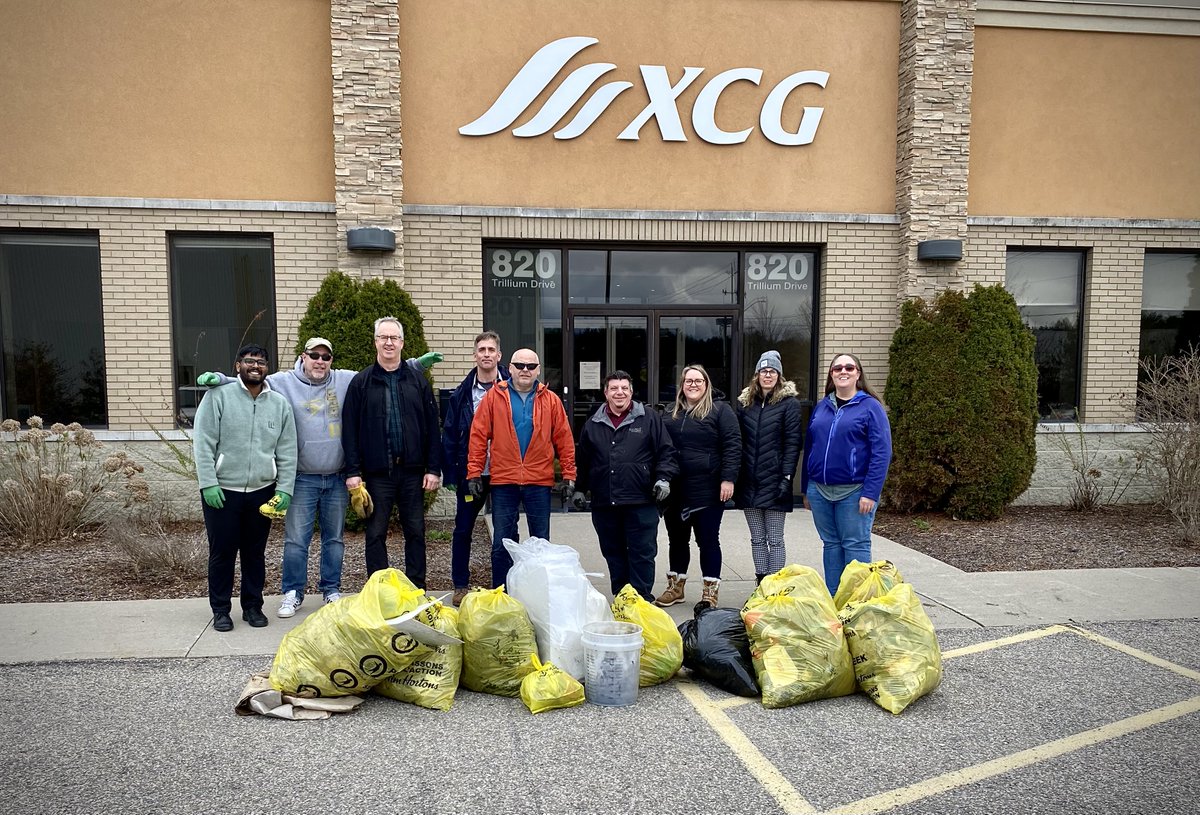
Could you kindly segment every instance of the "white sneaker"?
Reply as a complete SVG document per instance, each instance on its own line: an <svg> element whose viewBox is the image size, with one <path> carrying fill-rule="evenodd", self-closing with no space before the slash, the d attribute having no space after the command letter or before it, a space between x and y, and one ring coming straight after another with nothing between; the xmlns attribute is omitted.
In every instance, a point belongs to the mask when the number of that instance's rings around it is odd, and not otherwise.
<svg viewBox="0 0 1200 815"><path fill-rule="evenodd" d="M289 618L295 615L296 611L302 604L303 598L298 596L296 590L291 590L284 594L277 616L281 618Z"/></svg>
<svg viewBox="0 0 1200 815"><path fill-rule="evenodd" d="M340 599L342 595L340 592L335 591L331 592L325 596L324 601L327 604L333 603Z"/></svg>

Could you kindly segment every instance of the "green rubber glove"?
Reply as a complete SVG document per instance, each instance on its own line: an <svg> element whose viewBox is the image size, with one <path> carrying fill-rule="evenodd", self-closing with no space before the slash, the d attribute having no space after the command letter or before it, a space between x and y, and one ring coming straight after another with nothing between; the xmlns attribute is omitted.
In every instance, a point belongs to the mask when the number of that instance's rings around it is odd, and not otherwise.
<svg viewBox="0 0 1200 815"><path fill-rule="evenodd" d="M223 508L224 502L224 494L222 489L218 486L212 486L201 490L203 502L211 508L218 509Z"/></svg>
<svg viewBox="0 0 1200 815"><path fill-rule="evenodd" d="M220 378L216 373L210 372L204 372L197 377L196 381L197 385L204 386L214 386L220 384Z"/></svg>
<svg viewBox="0 0 1200 815"><path fill-rule="evenodd" d="M275 494L276 502L276 508L280 511L286 511L290 505L291 495L277 490Z"/></svg>
<svg viewBox="0 0 1200 815"><path fill-rule="evenodd" d="M440 363L444 358L442 354L437 352L431 351L419 357L418 362L421 366L427 370L431 368L435 364Z"/></svg>

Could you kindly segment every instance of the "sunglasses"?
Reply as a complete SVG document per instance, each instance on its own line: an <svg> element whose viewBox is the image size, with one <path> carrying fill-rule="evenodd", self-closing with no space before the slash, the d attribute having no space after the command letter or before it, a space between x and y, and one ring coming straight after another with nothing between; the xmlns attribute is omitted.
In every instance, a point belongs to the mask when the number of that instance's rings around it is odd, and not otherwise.
<svg viewBox="0 0 1200 815"><path fill-rule="evenodd" d="M842 365L840 364L831 366L830 371L833 373L844 371L848 373L852 373L859 369L853 364L846 364Z"/></svg>
<svg viewBox="0 0 1200 815"><path fill-rule="evenodd" d="M510 366L518 370L535 370L539 367L540 363L532 362L511 362Z"/></svg>
<svg viewBox="0 0 1200 815"><path fill-rule="evenodd" d="M305 354L312 360L332 361L333 357L332 354L326 353L321 353L313 351L310 351Z"/></svg>

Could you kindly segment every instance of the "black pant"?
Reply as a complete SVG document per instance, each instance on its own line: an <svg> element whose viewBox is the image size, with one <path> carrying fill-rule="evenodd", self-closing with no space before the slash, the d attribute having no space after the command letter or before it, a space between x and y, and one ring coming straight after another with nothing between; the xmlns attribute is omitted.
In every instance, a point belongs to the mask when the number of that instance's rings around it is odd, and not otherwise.
<svg viewBox="0 0 1200 815"><path fill-rule="evenodd" d="M669 507L664 515L669 541L669 569L686 578L690 563L690 539L694 531L698 548L702 576L720 579L722 560L719 535L724 509L723 503L690 512L686 520L681 517L680 508L676 506Z"/></svg>
<svg viewBox="0 0 1200 815"><path fill-rule="evenodd" d="M368 575L389 567L386 543L389 521L393 505L397 508L405 540L405 574L416 587L425 589L426 573L426 553L423 480L425 475L424 470L396 467L391 470L366 473L364 480L374 505L374 511L367 521L365 531L365 558Z"/></svg>
<svg viewBox="0 0 1200 815"><path fill-rule="evenodd" d="M598 537L600 548L609 568L612 591L614 596L628 583L648 601L653 601L654 568L657 551L658 510L653 504L629 506L619 506L592 510L592 521Z"/></svg>
<svg viewBox="0 0 1200 815"><path fill-rule="evenodd" d="M210 607L214 613L230 613L235 565L240 553L241 567L241 608L245 610L262 608L265 577L265 549L272 521L259 513L258 508L274 495L276 488L272 485L252 492L225 491L224 506L219 510L202 503L207 536L209 543L208 578Z"/></svg>

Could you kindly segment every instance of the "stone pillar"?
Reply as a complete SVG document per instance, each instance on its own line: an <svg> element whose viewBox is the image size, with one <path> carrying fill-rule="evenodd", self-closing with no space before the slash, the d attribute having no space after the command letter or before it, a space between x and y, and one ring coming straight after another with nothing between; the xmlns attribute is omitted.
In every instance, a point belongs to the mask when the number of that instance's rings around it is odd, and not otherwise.
<svg viewBox="0 0 1200 815"><path fill-rule="evenodd" d="M343 271L362 275L395 278L403 284L401 123L400 92L399 14L397 0L331 0L331 27L335 196L338 237L338 266ZM397 249L392 253L349 251L346 247L346 230L357 227L380 227L395 232Z"/></svg>
<svg viewBox="0 0 1200 815"><path fill-rule="evenodd" d="M957 261L917 261L917 243L931 239L956 239L964 241L965 254L970 126L974 47L974 26L978 0L901 0L897 150L897 213L901 219L898 298L928 297L945 288L966 286Z"/></svg>

